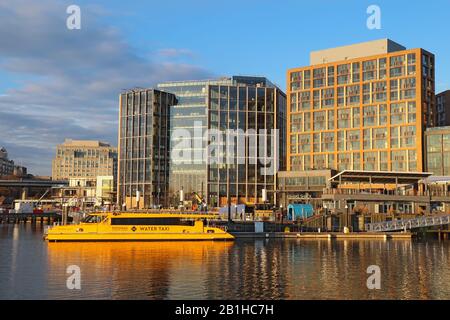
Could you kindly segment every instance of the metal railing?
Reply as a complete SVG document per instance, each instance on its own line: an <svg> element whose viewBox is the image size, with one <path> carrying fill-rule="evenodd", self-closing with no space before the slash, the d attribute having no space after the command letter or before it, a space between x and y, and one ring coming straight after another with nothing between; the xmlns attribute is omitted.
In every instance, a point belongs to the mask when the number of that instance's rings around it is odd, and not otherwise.
<svg viewBox="0 0 450 320"><path fill-rule="evenodd" d="M438 215L434 216L426 216L417 218L397 220L381 222L365 224L365 230L369 232L383 232L403 230L410 230L416 228L428 227L442 225L450 224L450 215Z"/></svg>
<svg viewBox="0 0 450 320"><path fill-rule="evenodd" d="M450 196L450 192L443 190L428 190L424 191L412 190L391 190L369 189L362 189L330 188L323 189L323 194L328 195L378 195L401 196L421 196L442 197L446 197Z"/></svg>
<svg viewBox="0 0 450 320"><path fill-rule="evenodd" d="M391 190L369 189L351 189L341 188L343 189L337 188L327 188L323 190L323 194L330 195L378 195L401 196L427 196L431 195L427 192L421 192L413 190Z"/></svg>

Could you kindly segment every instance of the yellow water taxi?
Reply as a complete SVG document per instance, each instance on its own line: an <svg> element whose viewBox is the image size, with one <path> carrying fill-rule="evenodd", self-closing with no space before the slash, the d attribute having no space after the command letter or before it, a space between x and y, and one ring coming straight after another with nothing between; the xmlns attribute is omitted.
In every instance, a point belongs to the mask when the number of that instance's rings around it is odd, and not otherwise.
<svg viewBox="0 0 450 320"><path fill-rule="evenodd" d="M51 241L139 241L190 240L232 240L235 238L224 229L217 227L210 227L208 221L218 217L211 214L179 213L143 213L121 212L109 212L107 213L97 213L88 215L81 223L69 225L56 225L48 228L44 234L44 239Z"/></svg>

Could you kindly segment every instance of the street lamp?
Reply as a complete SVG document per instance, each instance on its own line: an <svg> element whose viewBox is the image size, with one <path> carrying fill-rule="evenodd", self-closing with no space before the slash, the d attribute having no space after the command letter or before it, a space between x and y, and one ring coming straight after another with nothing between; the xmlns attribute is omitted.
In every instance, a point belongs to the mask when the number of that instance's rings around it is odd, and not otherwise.
<svg viewBox="0 0 450 320"><path fill-rule="evenodd" d="M180 191L179 192L179 207L177 207L181 210L183 210L184 206L184 193L183 186L182 186Z"/></svg>
<svg viewBox="0 0 450 320"><path fill-rule="evenodd" d="M324 229L326 230L327 228L326 227L327 221L328 209L326 204L324 204L323 207L325 210L324 225ZM331 229L332 227L332 219L331 221ZM319 229L320 231L320 228Z"/></svg>
<svg viewBox="0 0 450 320"><path fill-rule="evenodd" d="M140 192L138 189L136 192L136 204L138 210L140 207Z"/></svg>
<svg viewBox="0 0 450 320"><path fill-rule="evenodd" d="M160 209L160 195L161 189L162 188L158 187L157 201L158 209Z"/></svg>
<svg viewBox="0 0 450 320"><path fill-rule="evenodd" d="M345 205L346 212L345 227L348 227L349 217L349 207L347 203Z"/></svg>

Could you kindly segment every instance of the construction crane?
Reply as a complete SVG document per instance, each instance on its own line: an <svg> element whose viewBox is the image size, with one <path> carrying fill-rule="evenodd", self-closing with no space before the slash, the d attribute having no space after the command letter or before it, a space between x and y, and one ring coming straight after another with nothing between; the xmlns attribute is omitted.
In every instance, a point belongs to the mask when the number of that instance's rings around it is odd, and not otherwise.
<svg viewBox="0 0 450 320"><path fill-rule="evenodd" d="M199 208L199 211L206 211L207 209L207 205L203 198L195 192L192 193L195 199L197 200Z"/></svg>

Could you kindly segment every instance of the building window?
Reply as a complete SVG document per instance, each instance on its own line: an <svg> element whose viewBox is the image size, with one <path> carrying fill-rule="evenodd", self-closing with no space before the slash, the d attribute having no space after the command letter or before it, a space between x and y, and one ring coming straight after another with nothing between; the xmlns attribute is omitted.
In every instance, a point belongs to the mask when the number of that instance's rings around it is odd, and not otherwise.
<svg viewBox="0 0 450 320"><path fill-rule="evenodd" d="M377 60L370 60L368 61L364 61L363 64L363 79L364 83L366 81L376 80L377 64Z"/></svg>
<svg viewBox="0 0 450 320"><path fill-rule="evenodd" d="M373 148L376 149L386 149L387 147L387 128L374 128L372 132L373 144Z"/></svg>
<svg viewBox="0 0 450 320"><path fill-rule="evenodd" d="M349 153L340 153L339 152L337 162L338 160L338 170L342 171L345 170L350 170L351 168L351 154Z"/></svg>
<svg viewBox="0 0 450 320"><path fill-rule="evenodd" d="M345 128L350 128L351 113L351 109L349 108L345 109L342 109L337 111L338 128L340 129Z"/></svg>
<svg viewBox="0 0 450 320"><path fill-rule="evenodd" d="M314 165L314 169L322 169L326 168L326 160L325 155L321 154L323 155L314 155L313 159Z"/></svg>
<svg viewBox="0 0 450 320"><path fill-rule="evenodd" d="M314 112L313 124L314 126L314 131L317 131L326 130L326 113L325 111L321 111L319 112Z"/></svg>
<svg viewBox="0 0 450 320"><path fill-rule="evenodd" d="M390 58L390 77L397 77L404 76L405 74L405 68L404 66L405 56L403 55L399 56L395 56Z"/></svg>
<svg viewBox="0 0 450 320"><path fill-rule="evenodd" d="M322 144L321 149L322 152L332 152L335 150L334 143L334 132L326 132L321 134L322 136L321 140Z"/></svg>
<svg viewBox="0 0 450 320"><path fill-rule="evenodd" d="M347 150L360 150L360 131L358 130L348 130L346 133L347 146Z"/></svg>
<svg viewBox="0 0 450 320"><path fill-rule="evenodd" d="M337 84L340 85L344 84L348 84L350 80L350 64L345 64L343 65L338 65L337 68Z"/></svg>
<svg viewBox="0 0 450 320"><path fill-rule="evenodd" d="M304 110L308 110L311 108L310 97L310 92L308 91L304 91L306 92L300 92L299 95L299 110L304 111Z"/></svg>
<svg viewBox="0 0 450 320"><path fill-rule="evenodd" d="M311 151L311 135L309 134L300 134L299 137L299 149L298 147L299 153L306 153Z"/></svg>
<svg viewBox="0 0 450 320"><path fill-rule="evenodd" d="M414 126L403 126L401 127L400 128L400 134L401 138L400 145L401 148L406 147L414 147L416 144L416 127Z"/></svg>
<svg viewBox="0 0 450 320"><path fill-rule="evenodd" d="M326 76L326 68L320 68L318 69L313 69L313 88L319 88L325 86Z"/></svg>

